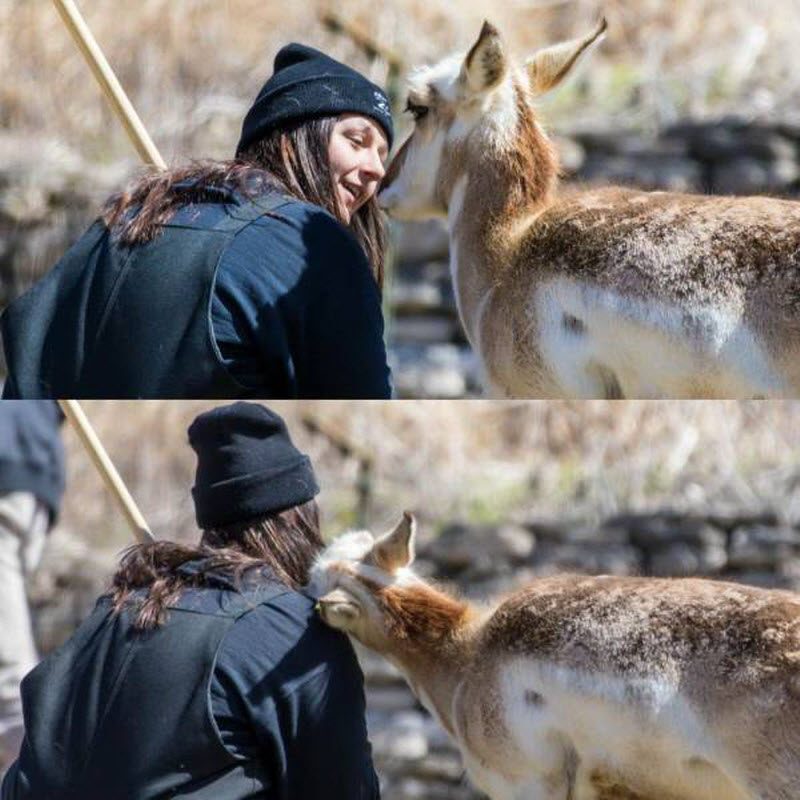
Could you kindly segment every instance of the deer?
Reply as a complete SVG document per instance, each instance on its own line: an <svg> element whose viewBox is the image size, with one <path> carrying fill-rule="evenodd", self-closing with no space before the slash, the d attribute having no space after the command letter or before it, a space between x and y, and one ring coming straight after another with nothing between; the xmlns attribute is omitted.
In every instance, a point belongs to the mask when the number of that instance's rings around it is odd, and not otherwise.
<svg viewBox="0 0 800 800"><path fill-rule="evenodd" d="M396 220L446 219L449 237L450 270L459 318L470 346L477 354L487 391L498 398L768 398L800 395L800 203L768 197L734 197L641 190L617 186L561 187L558 154L533 108L536 99L556 88L608 30L605 18L590 35L539 50L520 65L510 58L501 34L487 20L470 50L409 73L406 109L414 118L412 131L392 159L379 194L379 204Z"/></svg>
<svg viewBox="0 0 800 800"><path fill-rule="evenodd" d="M394 528L378 539L366 530L341 534L320 553L311 569L309 585L322 621L386 658L399 669L412 691L456 743L471 781L493 800L796 800L800 795L800 594L699 578L679 579L561 574L544 577L499 599L475 606L413 573L416 520L407 512Z"/></svg>

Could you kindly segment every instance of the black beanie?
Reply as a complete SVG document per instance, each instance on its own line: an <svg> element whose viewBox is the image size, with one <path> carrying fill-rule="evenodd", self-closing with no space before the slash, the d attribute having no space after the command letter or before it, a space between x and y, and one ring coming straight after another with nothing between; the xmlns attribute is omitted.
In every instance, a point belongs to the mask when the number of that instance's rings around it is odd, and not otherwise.
<svg viewBox="0 0 800 800"><path fill-rule="evenodd" d="M198 458L195 482L192 492L197 522L201 529L206 530L299 505L313 498L319 490L309 458L294 447L282 418L266 407L255 403L238 402L200 414L188 428L189 441Z"/></svg>
<svg viewBox="0 0 800 800"><path fill-rule="evenodd" d="M393 141L393 126L389 102L384 91L355 70L311 47L296 43L292 43L283 47L276 55L273 74L263 86L244 119L241 136L236 151L237 156L253 143L278 127L301 120L350 112L364 115L376 121L386 134L390 149Z"/></svg>

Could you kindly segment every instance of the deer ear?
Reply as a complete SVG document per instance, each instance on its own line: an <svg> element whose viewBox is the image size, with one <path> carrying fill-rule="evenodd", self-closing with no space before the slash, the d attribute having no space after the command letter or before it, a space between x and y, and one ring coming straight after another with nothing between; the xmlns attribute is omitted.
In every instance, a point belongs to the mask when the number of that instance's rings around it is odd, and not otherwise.
<svg viewBox="0 0 800 800"><path fill-rule="evenodd" d="M409 566L414 558L414 541L416 529L416 522L414 516L408 512L404 512L403 517L395 528L376 541L370 554L370 560L377 566L387 572L393 573L398 569Z"/></svg>
<svg viewBox="0 0 800 800"><path fill-rule="evenodd" d="M467 55L461 69L461 78L471 90L477 93L484 92L494 88L502 81L506 74L508 65L504 44L498 30L485 20L478 38Z"/></svg>
<svg viewBox="0 0 800 800"><path fill-rule="evenodd" d="M542 94L557 86L572 69L580 56L592 45L600 40L607 28L607 20L603 18L594 32L584 38L567 41L539 51L525 62L526 69L530 86L534 94Z"/></svg>

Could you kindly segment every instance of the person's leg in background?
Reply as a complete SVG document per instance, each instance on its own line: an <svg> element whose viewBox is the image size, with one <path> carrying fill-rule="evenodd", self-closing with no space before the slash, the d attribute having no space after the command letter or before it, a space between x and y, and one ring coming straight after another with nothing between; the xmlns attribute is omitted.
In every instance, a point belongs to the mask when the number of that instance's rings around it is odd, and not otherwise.
<svg viewBox="0 0 800 800"><path fill-rule="evenodd" d="M26 582L40 559L50 520L50 510L30 492L12 492L0 496L0 735L0 775L17 756L24 734L19 688L22 678L38 662L26 592Z"/></svg>

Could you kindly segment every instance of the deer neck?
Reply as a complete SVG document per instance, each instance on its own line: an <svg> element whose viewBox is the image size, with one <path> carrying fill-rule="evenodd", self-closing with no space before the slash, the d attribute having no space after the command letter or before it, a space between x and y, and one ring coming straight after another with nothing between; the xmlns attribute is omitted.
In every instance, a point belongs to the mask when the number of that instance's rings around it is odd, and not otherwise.
<svg viewBox="0 0 800 800"><path fill-rule="evenodd" d="M419 700L440 722L448 732L454 733L452 713L453 699L469 669L476 633L480 625L480 615L476 608L426 587L424 604L418 620L408 623L385 654L400 671Z"/></svg>
<svg viewBox="0 0 800 800"><path fill-rule="evenodd" d="M530 107L520 98L517 111L517 128L513 135L481 150L479 157L464 158L467 169L454 182L448 206L448 226L450 234L450 269L460 316L471 343L475 347L482 308L492 290L502 284L514 260L515 249L521 235L552 203L557 181L558 163L554 148L533 117Z"/></svg>

